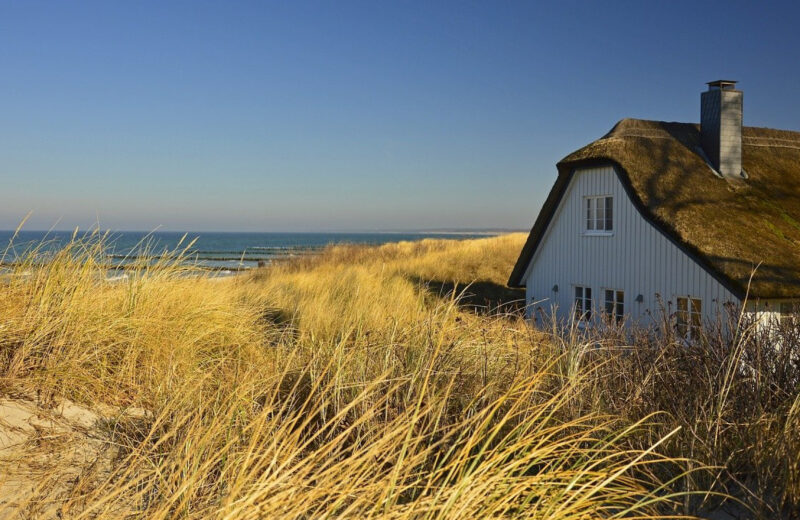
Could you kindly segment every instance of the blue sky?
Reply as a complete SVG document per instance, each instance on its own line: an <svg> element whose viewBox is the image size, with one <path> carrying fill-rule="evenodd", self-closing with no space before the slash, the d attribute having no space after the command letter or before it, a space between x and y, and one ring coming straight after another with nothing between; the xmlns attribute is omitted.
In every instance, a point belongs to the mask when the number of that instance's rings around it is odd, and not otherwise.
<svg viewBox="0 0 800 520"><path fill-rule="evenodd" d="M27 229L87 227L97 222L110 229L301 231L530 227L555 178L555 161L606 132L623 117L697 122L700 94L708 80L737 79L744 94L744 124L800 130L800 54L799 7L794 3L716 2L561 2L553 3L479 2L8 2L0 0L0 228L13 228L31 210Z"/></svg>

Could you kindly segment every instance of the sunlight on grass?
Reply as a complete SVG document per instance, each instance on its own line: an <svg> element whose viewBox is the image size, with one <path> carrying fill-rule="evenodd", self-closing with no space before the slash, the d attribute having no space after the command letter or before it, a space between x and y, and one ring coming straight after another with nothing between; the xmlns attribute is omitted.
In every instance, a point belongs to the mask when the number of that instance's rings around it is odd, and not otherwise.
<svg viewBox="0 0 800 520"><path fill-rule="evenodd" d="M709 498L717 460L693 460L699 452L683 452L685 427L654 406L614 404L608 366L634 373L631 356L617 357L613 348L596 349L598 340L575 336L565 342L530 327L518 314L496 314L468 305L440 287L470 291L472 281L493 298L516 298L517 294L499 292L525 238L520 234L460 241L429 240L372 247L336 246L315 257L286 262L242 276L220 279L182 265L178 251L171 260L139 263L108 282L103 235L74 241L43 263L34 251L3 274L0 307L0 408L38 417L35 428L0 424L20 440L0 445L0 512L21 517L273 518L366 517L419 518L600 518L656 516L684 511L692 496ZM85 411L67 421L66 405Z"/></svg>

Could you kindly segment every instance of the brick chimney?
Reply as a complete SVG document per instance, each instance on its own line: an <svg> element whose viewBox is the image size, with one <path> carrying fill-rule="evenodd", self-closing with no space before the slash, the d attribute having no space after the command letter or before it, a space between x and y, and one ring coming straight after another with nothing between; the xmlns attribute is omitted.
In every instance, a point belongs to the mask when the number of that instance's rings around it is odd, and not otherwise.
<svg viewBox="0 0 800 520"><path fill-rule="evenodd" d="M701 137L703 149L714 167L725 179L742 179L746 176L742 171L742 118L743 92L735 89L736 81L719 80L708 83L708 91L701 93Z"/></svg>

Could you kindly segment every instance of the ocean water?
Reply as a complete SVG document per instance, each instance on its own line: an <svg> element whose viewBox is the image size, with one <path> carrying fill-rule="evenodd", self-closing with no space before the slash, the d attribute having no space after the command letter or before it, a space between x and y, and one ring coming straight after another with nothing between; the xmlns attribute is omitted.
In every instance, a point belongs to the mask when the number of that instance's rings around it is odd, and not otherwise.
<svg viewBox="0 0 800 520"><path fill-rule="evenodd" d="M277 259L314 253L328 245L345 243L377 245L392 242L421 240L427 238L464 239L491 236L487 232L429 233L305 233L167 232L111 232L105 241L109 264L122 265L143 257L158 257L183 250L190 241L196 241L185 253L186 262L200 267L222 271L237 271L257 267L259 262L268 264ZM72 238L72 232L56 231L20 231L15 238L13 231L0 231L0 254L4 251L3 263L12 263L32 248L38 248L43 257L60 248Z"/></svg>

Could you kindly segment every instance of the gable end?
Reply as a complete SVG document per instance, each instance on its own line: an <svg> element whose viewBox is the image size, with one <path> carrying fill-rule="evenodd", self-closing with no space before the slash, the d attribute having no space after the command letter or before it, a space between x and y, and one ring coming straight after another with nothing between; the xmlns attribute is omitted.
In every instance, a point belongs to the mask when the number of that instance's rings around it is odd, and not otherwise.
<svg viewBox="0 0 800 520"><path fill-rule="evenodd" d="M704 256L688 244L682 241L671 227L659 219L645 206L637 195L631 184L627 173L621 165L612 159L600 158L593 158L574 161L557 163L559 175L544 204L525 243L509 278L508 285L512 287L525 287L524 276L550 225L558 207L577 170L611 166L622 184L626 194L633 204L639 214L659 232L692 260L710 274L713 278L740 300L746 297L747 291L715 268Z"/></svg>

